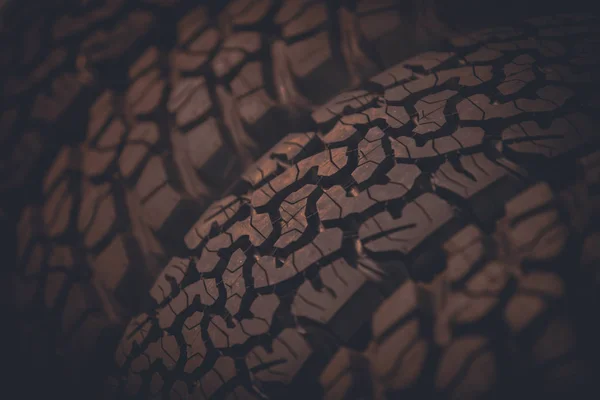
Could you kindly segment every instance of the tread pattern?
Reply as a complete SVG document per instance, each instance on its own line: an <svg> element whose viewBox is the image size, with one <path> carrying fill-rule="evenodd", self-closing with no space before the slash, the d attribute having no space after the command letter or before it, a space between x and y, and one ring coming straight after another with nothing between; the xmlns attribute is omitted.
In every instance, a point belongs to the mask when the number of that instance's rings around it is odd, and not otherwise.
<svg viewBox="0 0 600 400"><path fill-rule="evenodd" d="M578 292L593 293L585 272L564 262L581 259L581 251L568 243L581 243L585 224L570 226L568 213L581 208L566 206L576 201L554 200L575 192L569 183L575 180L583 193L590 193L598 143L595 129L596 57L597 37L592 18L576 15L532 20L512 28L489 30L455 39L448 52L426 53L379 74L368 85L337 97L311 114L318 130L288 136L249 170L228 195L208 208L184 238L192 256L171 261L151 292L155 305L131 321L116 353L116 369L107 386L109 398L284 398L348 398L348 388L333 381L364 379L379 397L401 393L416 398L435 392L448 397L481 396L504 378L512 384L533 376L531 386L550 378L558 386L568 382L570 368L588 372L587 358L580 352L587 344L584 318L567 319L565 298L579 300ZM517 332L515 357L496 367L489 345L496 339L490 326L501 326L498 336ZM523 376L508 376L523 356ZM542 373L531 372L549 360L558 362ZM584 337L577 350L565 338ZM559 336L564 347L546 348ZM578 199L593 208L590 195ZM484 377L501 376L499 381L478 379Z"/></svg>
<svg viewBox="0 0 600 400"><path fill-rule="evenodd" d="M130 207L120 185L102 175L93 164L110 164L110 147L119 145L111 138L106 139L98 145L99 137L80 143L85 137L88 108L107 81L104 77L119 74L156 33L157 26L168 30L168 18L164 18L165 11L180 2L125 2L111 1L62 1L47 3L26 2L21 6L10 9L3 26L2 73L10 78L3 81L2 137L1 176L2 203L11 221L20 217L18 237L19 261L9 270L13 274L17 309L15 321L18 331L16 363L23 377L41 371L47 387L59 393L73 389L60 384L66 368L83 388L89 383L81 378L82 366L95 364L88 357L110 331L127 319L132 306L141 302L127 287L142 284L145 289L152 281L143 281L148 274L128 265L128 260L135 259L151 267L156 247L144 226L134 223L140 218L128 211ZM162 23L139 27L138 12L155 14ZM130 42L116 41L105 29L126 35ZM91 114L111 113L96 108ZM37 390L26 385L27 390Z"/></svg>
<svg viewBox="0 0 600 400"><path fill-rule="evenodd" d="M28 79L16 80L9 93L31 96L6 112L1 124L17 137L35 112L48 114L45 122L34 130L50 141L64 130L70 133L64 140L55 140L55 151L45 149L43 174L35 200L26 205L19 221L19 261L14 273L19 296L18 319L26 331L23 341L36 340L45 348L40 364L51 365L54 360L76 370L80 358L94 352L94 337L103 336L103 325L111 332L145 307L147 291L167 260L166 255L189 254L181 239L208 206L258 157L289 131L317 128L309 113L314 105L397 60L378 60L380 51L403 57L402 52L390 52L392 42L380 43L380 36L401 28L400 19L388 24L385 32L367 32L378 14L393 14L405 18L404 6L389 1L367 9L361 2L319 2L298 0L209 2L193 10L191 2L141 0L135 3L109 0L56 4L73 10L55 19L46 19L38 37L51 51L34 59L14 52L32 65ZM266 260L265 283L282 278L270 260ZM61 99L60 108L42 93L50 85ZM35 333L42 328L50 333L39 340ZM287 159L288 164L299 158L298 154Z"/></svg>
<svg viewBox="0 0 600 400"><path fill-rule="evenodd" d="M59 11L62 5L56 4L55 9L41 5L29 4L27 8L10 7L5 11L10 14L5 16L6 26L3 26L3 39L2 72L12 77L3 81L3 107L2 114L3 128L2 183L4 190L16 187L23 183L25 176L33 166L26 164L33 159L32 155L40 156L45 127L66 110L82 89L76 73L74 61L66 46L54 45L52 39L52 19ZM36 92L43 95L36 101ZM24 25L26 29L15 29Z"/></svg>
<svg viewBox="0 0 600 400"><path fill-rule="evenodd" d="M47 168L61 145L82 139L81 119L103 85L113 85L115 80L139 55L139 48L143 51L154 36L163 37L162 30L169 31L169 19L159 17L186 10L186 0L161 2L142 0L133 1L113 0L87 1L60 0L49 3L27 2L21 5L9 5L1 33L3 49L0 69L5 77L3 84L3 104L0 119L3 127L0 181L4 202L17 207L21 197L30 198L33 193L21 194L26 181L39 179L39 172Z"/></svg>
<svg viewBox="0 0 600 400"><path fill-rule="evenodd" d="M582 268L568 269L564 267L563 257L573 260L568 248L569 241L582 239L576 231L585 227L571 225L575 214L560 215L566 205L547 183L538 183L507 202L505 216L497 223L495 231L490 234L471 224L457 232L444 246L447 268L427 287L407 281L380 306L372 320L373 340L365 353L353 356L361 362L353 370L366 370L374 388L368 395L385 393L383 398L438 396L449 398L489 398L493 396L566 395L574 390L589 390L597 369L593 358L598 350L597 346L587 347L575 342L582 327L573 322L574 313L566 298L586 307L586 312L594 312L593 303L579 302L577 291L594 292L594 286L583 282L594 274ZM325 398L347 398L350 394L339 389ZM346 359L338 369L352 370L350 361ZM324 373L324 378L337 362L334 358ZM586 207L584 212L596 212ZM585 329L594 329L590 324Z"/></svg>

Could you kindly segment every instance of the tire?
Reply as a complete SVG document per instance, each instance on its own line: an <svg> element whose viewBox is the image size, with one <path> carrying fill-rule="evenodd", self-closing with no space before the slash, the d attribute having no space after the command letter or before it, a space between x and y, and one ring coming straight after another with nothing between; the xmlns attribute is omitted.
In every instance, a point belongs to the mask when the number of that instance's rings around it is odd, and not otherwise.
<svg viewBox="0 0 600 400"><path fill-rule="evenodd" d="M190 10L188 2L145 0L141 10L120 1L86 2L105 11L73 11L83 19L68 17L52 20L53 26L84 29L69 40L69 65L57 67L58 71L77 69L90 80L84 99L71 97L67 111L40 128L55 144L53 149L44 149L45 160L34 168L40 179L31 178L26 206L21 196L13 208L23 207L17 229L17 263L14 273L14 296L17 307L17 324L24 355L35 371L52 370L85 388L89 380L103 377L98 371L131 317L153 304L146 294L170 257L189 253L181 239L205 210L239 179L241 173L284 135L298 129L317 128L310 116L315 105L395 63L411 52L440 38L427 32L411 33L415 25L402 22L416 12L427 25L439 25L431 13L418 9L408 12L404 3L392 1L315 2L299 0L210 2ZM40 85L28 89L33 99L54 82L54 73L49 73ZM103 16L103 20L88 27L88 15ZM393 49L405 41L413 44L398 52ZM13 131L18 133L24 124L17 123ZM61 137L63 130L74 134ZM25 106L24 121L30 110ZM384 23L377 21L384 14Z"/></svg>
<svg viewBox="0 0 600 400"><path fill-rule="evenodd" d="M0 205L6 212L6 231L12 234L3 241L2 254L7 266L2 282L16 282L15 286L6 290L7 298L17 306L8 308L7 326L14 326L12 369L17 378L10 381L26 392L33 391L33 397L42 386L51 393L60 393L66 389L63 380L67 356L85 350L71 328L91 317L97 326L107 319L98 308L75 305L74 315L64 316L63 309L68 309L67 300L81 295L72 296L70 288L90 276L86 252L79 251L74 261L71 253L77 250L77 238L71 246L68 235L49 238L44 223L29 217L43 208L47 199L42 190L44 176L56 163L57 154L80 143L85 135L89 108L102 91L109 87L120 87L119 78L149 45L164 37L163 30L169 30L169 21L185 10L185 2L148 0L132 1L113 0L36 2L27 0L22 2L10 2L2 12L0 69L2 73L2 107L0 111L0 194ZM15 238L15 227L19 221L27 236ZM45 298L58 298L55 304L46 306L41 299ZM73 169L68 173L71 186L78 171ZM36 255L18 254L19 245L22 251L37 250ZM39 385L33 387L28 380L35 375ZM65 351L69 341L74 349ZM78 271L69 262L82 266ZM99 332L91 332L90 337L97 337ZM54 261L50 261L50 253L54 253ZM98 304L88 298L85 302ZM86 296L95 295L88 290ZM59 280L51 281L58 274ZM20 292L25 287L29 292Z"/></svg>
<svg viewBox="0 0 600 400"><path fill-rule="evenodd" d="M114 371L107 381L106 398L192 399L516 398L571 395L595 389L598 370L597 324L599 279L600 155L598 130L598 26L595 18L580 14L533 19L506 29L493 29L454 39L448 52L423 53L376 76L361 88L340 95L312 114L318 130L288 135L205 212L183 238L191 255L171 259L150 292L154 305L130 321L116 351Z"/></svg>
<svg viewBox="0 0 600 400"><path fill-rule="evenodd" d="M185 6L185 1L163 1L143 0L127 2L120 0L81 1L63 0L48 2L27 1L9 3L3 11L3 25L1 29L2 56L0 66L3 78L3 105L0 120L3 146L0 155L3 162L0 171L0 189L3 194L2 203L18 208L23 199L29 200L34 193L25 182L39 178L40 172L47 168L61 145L81 141L81 118L102 87L115 84L131 62L135 61L156 36L161 37L169 25L169 19ZM174 5L180 5L175 12Z"/></svg>

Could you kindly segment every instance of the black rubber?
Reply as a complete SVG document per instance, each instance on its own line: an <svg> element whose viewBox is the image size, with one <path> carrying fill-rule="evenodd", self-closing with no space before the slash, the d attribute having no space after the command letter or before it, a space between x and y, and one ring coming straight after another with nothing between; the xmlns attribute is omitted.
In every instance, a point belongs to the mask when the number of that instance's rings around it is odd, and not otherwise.
<svg viewBox="0 0 600 400"><path fill-rule="evenodd" d="M428 138L429 127L439 123L440 110L419 127L380 116L388 80L363 85L364 90L319 109L330 97L413 54L443 43L452 30L437 18L454 19L453 29L463 29L468 19L462 9L474 10L483 5L465 0L460 8L430 1L228 1L146 0L66 0L38 2L22 0L2 9L0 70L3 90L0 112L0 204L3 239L0 255L9 269L0 279L7 287L0 288L1 295L17 307L8 306L6 325L15 361L6 362L24 377L18 381L24 393L42 388L48 393L83 390L88 394L103 376L129 316L158 307L146 293L170 257L198 256L198 250L186 248L197 240L188 232L195 221L213 216L226 225L248 217L248 200L236 200L227 208L228 223L220 210L230 197L205 210L224 194L244 199L295 165L305 165L311 178L301 184L316 185L290 199L282 215L303 205L304 197L313 199L340 182L353 197L373 185L385 184L389 166L388 154L413 143L375 138L385 144L366 166L352 165L339 174L325 165L316 172L325 178L312 182L319 158L337 154L347 143L322 138L329 132L347 132L335 123L363 126L364 118L349 115L360 111L407 132L410 125L417 136L409 156L395 157L400 165L422 156L417 186L428 184L423 176L437 170L440 158L426 155L452 145L434 135L447 135L455 126L447 123ZM403 63L405 78L427 83L432 71L456 68L456 58L477 50L477 44L457 43L448 47L450 62L428 55ZM304 231L316 217L311 214L296 227L291 219L286 230L274 231L286 257L315 238ZM529 86L520 87L520 65L516 77L494 89L483 84L481 91L494 98L496 89L507 96L535 96ZM521 121L506 108L484 128L495 144L503 123ZM526 14L534 2L510 1L503 5L498 21L514 13ZM359 339L351 339L349 362L361 371L371 357L355 346ZM416 265L434 265L443 254L422 243ZM439 101L457 101L446 94L433 100L434 105L416 102L406 115L428 114ZM595 25L569 23L578 27L573 40L590 37ZM494 61L484 58L465 61L464 67L489 67ZM289 133L293 133L256 165L253 161ZM267 205L255 208L257 222L274 211ZM553 49L554 38L538 50L546 58ZM385 298L402 283L398 277L382 293ZM572 68L575 75L588 73L578 59ZM435 233L424 242L444 241L450 236ZM573 92L584 99L592 89L576 87ZM447 191L435 185L435 194L450 202ZM380 201L365 213L370 217L384 205ZM269 246L253 236L250 243L261 249ZM18 238L7 237L19 219ZM437 267L422 273L426 280L437 274ZM352 136L349 148L365 147ZM514 146L524 140L519 137L504 141ZM477 205L476 218L490 210ZM470 130L460 141L475 141ZM534 115L545 130L546 117ZM447 162L464 173L452 156ZM245 180L232 185L244 170ZM584 79L596 79L592 68ZM488 148L474 144L476 153ZM352 252L346 262L354 268ZM357 338L369 330L361 327ZM588 53L580 59L595 60ZM330 196L342 196L338 188ZM532 29L522 36L537 35Z"/></svg>
<svg viewBox="0 0 600 400"><path fill-rule="evenodd" d="M383 72L358 89L340 95L311 114L317 128L286 137L228 190L229 195L212 205L184 237L191 256L171 259L150 293L155 304L131 321L115 354L115 371L107 382L107 398L330 399L516 398L580 394L597 388L598 364L598 269L600 149L598 131L598 79L600 32L595 18L582 15L559 15L455 38L447 51L424 53Z"/></svg>
<svg viewBox="0 0 600 400"><path fill-rule="evenodd" d="M315 106L423 47L441 41L448 33L417 30L415 25L442 27L427 3L413 9L398 1L208 1L199 5L194 1L142 0L64 1L44 3L29 2L10 10L4 30L3 76L14 76L3 83L4 106L0 122L4 132L1 203L17 225L17 265L12 269L20 358L28 375L54 373L47 376L48 384L62 386L55 374L76 382L103 377L98 367L127 321L146 306L146 294L170 257L189 253L181 239L208 206L239 178L240 174L287 133L317 127L310 115Z"/></svg>

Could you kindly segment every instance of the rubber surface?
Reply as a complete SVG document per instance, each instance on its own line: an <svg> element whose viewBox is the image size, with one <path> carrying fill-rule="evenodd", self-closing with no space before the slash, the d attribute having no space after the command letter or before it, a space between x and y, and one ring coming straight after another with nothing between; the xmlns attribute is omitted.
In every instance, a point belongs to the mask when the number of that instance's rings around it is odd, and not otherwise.
<svg viewBox="0 0 600 400"><path fill-rule="evenodd" d="M435 34L415 27L441 26L427 7L408 10L405 3L392 1L317 2L300 0L208 2L201 6L185 1L130 1L108 0L104 1L68 1L17 8L5 29L13 34L4 37L11 50L4 53L6 73L20 76L4 83L6 103L2 125L9 136L3 148L10 152L4 173L13 180L3 180L6 195L3 201L18 216L17 257L13 292L17 307L16 324L26 369L34 371L66 371L76 383L82 374L101 377L103 373L95 371L130 317L145 307L147 292L170 256L188 254L181 239L205 209L258 157L290 131L317 127L309 115L316 105L446 34L442 29ZM15 27L22 22L32 26L22 36Z"/></svg>
<svg viewBox="0 0 600 400"><path fill-rule="evenodd" d="M244 179L204 213L184 237L192 256L172 259L150 292L154 305L131 321L115 354L115 371L107 382L107 398L224 398L229 399L278 398L499 398L567 394L593 389L598 375L597 321L598 309L598 185L600 154L598 146L598 24L584 14L533 19L520 25L456 38L447 52L425 53L385 71L357 90L340 95L311 114L317 128L288 136L244 175Z"/></svg>
<svg viewBox="0 0 600 400"><path fill-rule="evenodd" d="M14 200L15 192L29 189L28 196L32 190L23 185L29 176L39 174L39 169L49 162L58 146L81 139L81 119L101 86L113 86L115 77L125 72L127 67L146 47L169 27L169 18L185 9L185 1L166 1L138 0L126 2L121 0L62 0L50 2L10 2L3 11L1 34L2 45L1 66L3 75L2 138L2 165L0 187L4 194L3 203Z"/></svg>

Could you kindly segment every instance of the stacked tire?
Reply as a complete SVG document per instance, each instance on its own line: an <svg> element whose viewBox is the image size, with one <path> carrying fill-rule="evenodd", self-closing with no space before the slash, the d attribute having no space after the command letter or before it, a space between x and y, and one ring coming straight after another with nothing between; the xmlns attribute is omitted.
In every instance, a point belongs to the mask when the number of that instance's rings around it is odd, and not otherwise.
<svg viewBox="0 0 600 400"><path fill-rule="evenodd" d="M203 5L149 0L134 6L108 1L81 5L98 25L80 20L85 32L68 42L66 64L57 64L41 81L62 93L56 75L73 76L83 96L65 96L65 108L34 128L56 139L48 149L39 141L39 159L14 182L37 188L20 215L14 287L17 331L36 372L50 369L78 381L58 389L79 394L105 382L107 398L479 398L566 393L593 388L598 352L595 342L598 281L597 180L600 163L596 119L598 29L595 18L577 15L537 18L509 27L451 36L427 4L408 13L406 4L393 1L316 2L307 0L214 2ZM17 138L34 113L54 110L40 86L30 85L44 67L30 72L28 95L3 117ZM438 43L438 50L410 55ZM57 31L60 19L48 23Z"/></svg>
<svg viewBox="0 0 600 400"><path fill-rule="evenodd" d="M48 375L48 385L62 386L62 375L86 387L103 374L106 361L129 318L154 305L147 293L170 256L189 254L181 239L197 218L236 181L244 170L288 132L316 127L310 116L314 106L406 56L415 47L393 52L399 38L412 30L402 22L412 18L403 5L393 1L373 2L252 1L210 2L199 5L191 1L107 0L14 6L5 30L15 37L7 36L6 74L20 77L6 81L4 92L8 103L2 119L9 137L4 200L10 216L17 216L17 265L12 271L20 358L28 375ZM435 42L438 37L420 32L420 42ZM431 15L418 10L419 21L434 22ZM22 22L32 26L22 30L16 29Z"/></svg>

